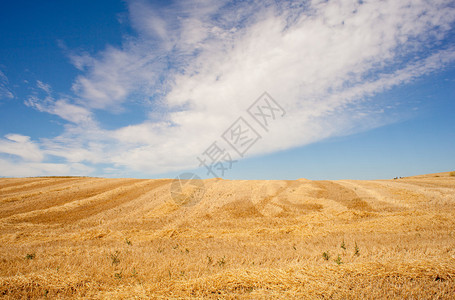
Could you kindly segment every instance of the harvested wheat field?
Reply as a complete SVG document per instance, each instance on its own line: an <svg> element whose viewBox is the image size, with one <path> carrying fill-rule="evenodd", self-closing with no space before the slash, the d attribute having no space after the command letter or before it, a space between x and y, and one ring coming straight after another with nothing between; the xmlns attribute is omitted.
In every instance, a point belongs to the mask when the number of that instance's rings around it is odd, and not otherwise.
<svg viewBox="0 0 455 300"><path fill-rule="evenodd" d="M285 181L204 180L205 192L201 200L189 206L179 206L172 200L170 192L171 180L104 179L100 178L44 178L0 179L0 295L5 298L80 298L97 299L150 298L161 299L216 298L220 299L329 298L453 298L455 294L455 178L453 172L410 177L395 180Z"/></svg>

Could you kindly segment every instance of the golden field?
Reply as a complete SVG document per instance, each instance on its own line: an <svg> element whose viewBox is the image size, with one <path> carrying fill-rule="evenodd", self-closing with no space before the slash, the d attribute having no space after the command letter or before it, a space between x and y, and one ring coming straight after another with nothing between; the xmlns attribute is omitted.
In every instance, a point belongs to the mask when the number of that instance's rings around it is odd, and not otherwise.
<svg viewBox="0 0 455 300"><path fill-rule="evenodd" d="M451 299L455 294L455 177L453 172L410 177L394 180L358 181L354 180L314 181L303 179L292 181L252 181L212 179L204 180L205 192L203 198L192 206L179 206L172 200L170 190L172 180L105 179L101 178L0 178L0 297L8 299L26 298L147 299L185 299L202 298L225 299L296 299L431 298Z"/></svg>

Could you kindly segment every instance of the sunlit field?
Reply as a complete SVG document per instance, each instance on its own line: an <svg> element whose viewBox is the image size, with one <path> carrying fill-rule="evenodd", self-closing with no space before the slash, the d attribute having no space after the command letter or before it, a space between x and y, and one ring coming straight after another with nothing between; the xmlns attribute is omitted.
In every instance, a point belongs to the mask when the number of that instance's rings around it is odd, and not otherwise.
<svg viewBox="0 0 455 300"><path fill-rule="evenodd" d="M293 181L251 181L214 179L204 180L205 194L191 206L178 206L170 196L171 179L155 180L84 178L0 178L0 295L6 299L29 298L87 298L91 299L158 298L279 299L300 298L434 298L449 299L455 296L455 176L453 172L386 180L358 181L354 180L324 181L297 180Z"/></svg>

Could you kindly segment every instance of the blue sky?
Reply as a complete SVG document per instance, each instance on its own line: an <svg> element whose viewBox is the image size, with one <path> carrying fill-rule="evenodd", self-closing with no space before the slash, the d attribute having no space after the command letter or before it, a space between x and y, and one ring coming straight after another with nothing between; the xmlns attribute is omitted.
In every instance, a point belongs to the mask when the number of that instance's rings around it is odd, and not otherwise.
<svg viewBox="0 0 455 300"><path fill-rule="evenodd" d="M2 2L0 13L0 176L86 175L90 176L151 178L174 177L183 172L192 171L204 178L217 176L232 179L363 179L386 178L455 170L455 6L453 1L440 0L368 1L210 1L18 1ZM240 116L245 123L236 123Z"/></svg>

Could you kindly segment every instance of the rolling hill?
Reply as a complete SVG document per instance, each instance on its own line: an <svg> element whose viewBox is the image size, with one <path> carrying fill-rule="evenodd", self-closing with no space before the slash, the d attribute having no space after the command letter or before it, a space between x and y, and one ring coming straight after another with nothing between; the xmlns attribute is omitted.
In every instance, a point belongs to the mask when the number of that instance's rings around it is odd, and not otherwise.
<svg viewBox="0 0 455 300"><path fill-rule="evenodd" d="M242 298L246 299L279 298L452 298L455 292L455 175L449 172L388 180L358 180L314 181L303 179L291 181L264 181L209 179L196 186L183 182L177 194L186 201L177 202L172 179L148 180L75 177L0 178L0 296L7 298L148 298Z"/></svg>

